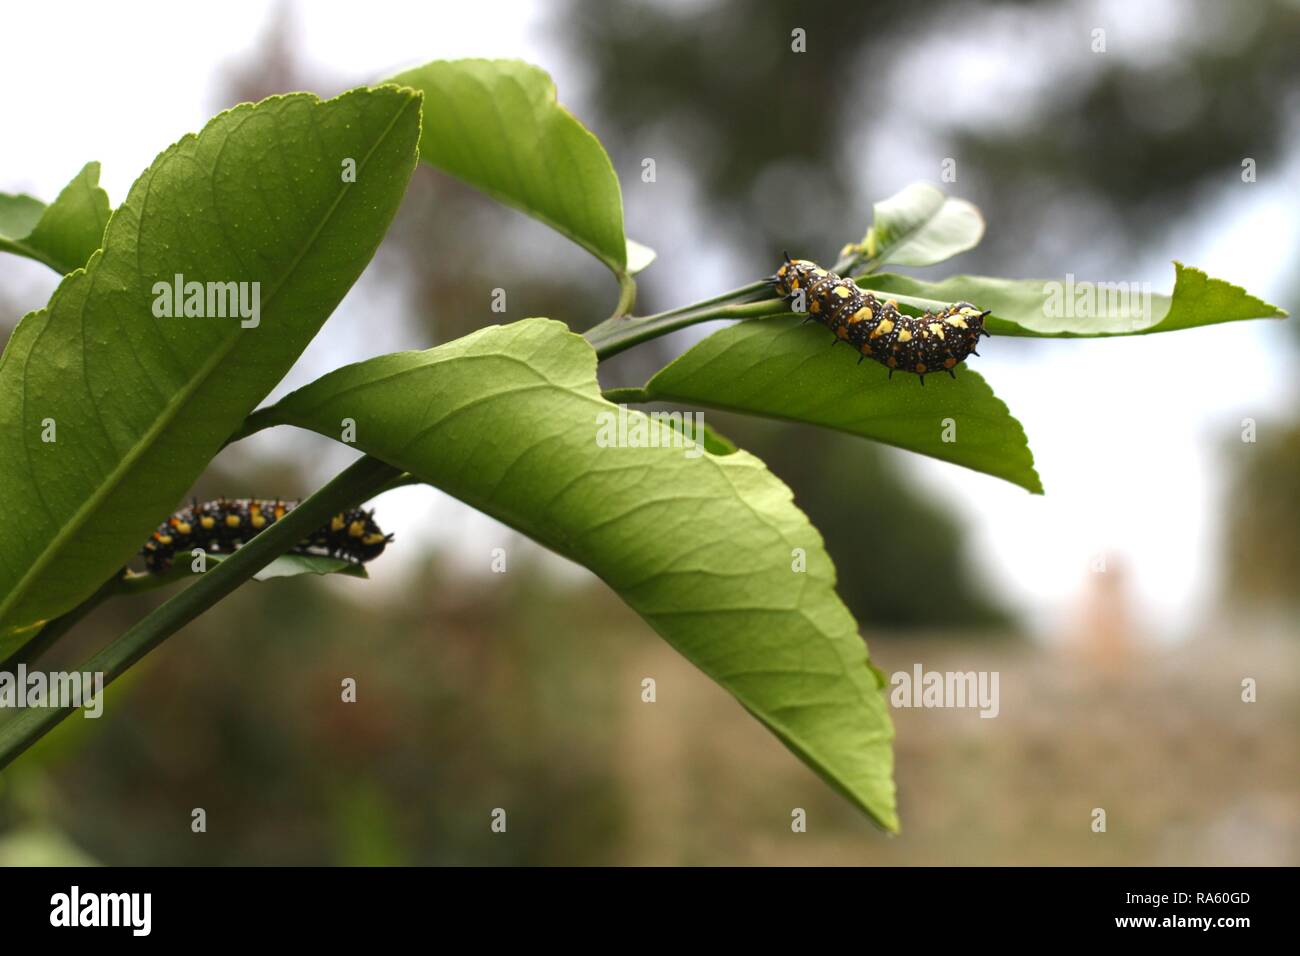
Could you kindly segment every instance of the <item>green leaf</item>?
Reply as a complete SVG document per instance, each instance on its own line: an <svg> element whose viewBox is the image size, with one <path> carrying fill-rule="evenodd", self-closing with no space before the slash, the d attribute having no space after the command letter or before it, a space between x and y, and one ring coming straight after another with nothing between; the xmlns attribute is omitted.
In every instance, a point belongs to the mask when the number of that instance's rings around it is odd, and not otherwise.
<svg viewBox="0 0 1300 956"><path fill-rule="evenodd" d="M336 573L361 578L369 578L366 566L349 561L321 555L287 553L279 556L254 575L252 579L256 581L264 581L276 578L297 576L307 574L322 575ZM229 555L210 553L206 559L215 564L225 559Z"/></svg>
<svg viewBox="0 0 1300 956"><path fill-rule="evenodd" d="M669 417L666 422L692 441L701 440L706 451L718 457L733 454L740 449L730 439L718 432L703 420L697 421L688 414L681 419Z"/></svg>
<svg viewBox="0 0 1300 956"><path fill-rule="evenodd" d="M103 249L61 283L46 309L23 318L0 361L0 628L45 619L73 607L126 562L248 414L283 376L368 262L392 219L416 160L420 103L411 91L388 88L352 91L328 102L301 93L234 108L166 150L140 178L108 224ZM163 291L179 273L188 282L245 282L250 307L253 289L259 289L259 319L155 317ZM355 182L343 176L349 160L355 161Z"/></svg>
<svg viewBox="0 0 1300 956"><path fill-rule="evenodd" d="M53 204L47 206L31 196L0 194L0 250L28 257L43 263L65 275L85 265L91 255L99 247L111 212L107 195L98 185L100 163L91 162L63 189Z"/></svg>
<svg viewBox="0 0 1300 956"><path fill-rule="evenodd" d="M874 362L857 363L858 355L851 348L833 348L825 329L786 316L744 321L722 329L697 344L656 374L643 390L647 400L672 401L818 425L886 443L1002 478L1035 493L1043 492L1022 427L979 374L962 365L954 379L941 375L928 376L924 385L912 375L889 377L888 369Z"/></svg>
<svg viewBox="0 0 1300 956"><path fill-rule="evenodd" d="M705 449L711 454L723 456L731 454L738 450L738 446L728 438L715 430L704 420L702 413L697 416L692 413L676 412L659 413L658 420L678 431L689 441L695 441L697 429L702 433L702 439ZM654 401L643 388L616 388L603 390L602 395L609 402L622 405L647 403Z"/></svg>
<svg viewBox="0 0 1300 956"><path fill-rule="evenodd" d="M424 92L420 159L473 185L499 201L540 220L594 254L620 278L637 270L628 268L628 246L624 236L621 191L613 166L597 138L557 102L555 84L544 70L517 60L468 60L436 61L398 75L392 81Z"/></svg>
<svg viewBox="0 0 1300 956"><path fill-rule="evenodd" d="M268 421L294 424L335 437L340 416L355 418L357 447L442 489L590 569L604 580L665 639L733 695L814 769L890 830L897 827L892 779L891 728L883 695L852 617L835 594L835 571L818 533L792 502L791 491L744 450L722 457L682 447L681 435L635 411L622 410L628 435L642 428L646 444L615 443L619 410L600 396L593 348L556 321L531 319L505 326L492 326L435 349L389 355L338 369L269 408ZM806 572L792 570L797 548L806 554Z"/></svg>
<svg viewBox="0 0 1300 956"><path fill-rule="evenodd" d="M1173 295L1154 294L1137 283L1082 282L1069 275L1065 280L1021 280L959 275L935 283L895 274L869 275L858 280L859 285L920 309L942 307L957 301L968 301L992 312L985 324L995 335L1050 337L1096 337L1160 333L1240 320L1287 317L1286 312L1223 280L1208 277L1204 271L1175 262L1176 277Z"/></svg>
<svg viewBox="0 0 1300 956"><path fill-rule="evenodd" d="M984 221L977 207L965 200L945 197L940 190L926 183L914 183L893 196L874 205L873 224L863 241L864 252L877 263L916 266L932 265L975 247L983 236Z"/></svg>

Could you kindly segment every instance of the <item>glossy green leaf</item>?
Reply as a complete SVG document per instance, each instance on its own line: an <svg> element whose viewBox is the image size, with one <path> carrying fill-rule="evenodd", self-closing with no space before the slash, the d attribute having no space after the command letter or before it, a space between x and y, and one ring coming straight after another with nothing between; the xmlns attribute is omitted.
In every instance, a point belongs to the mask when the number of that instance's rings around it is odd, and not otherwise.
<svg viewBox="0 0 1300 956"><path fill-rule="evenodd" d="M643 389L648 399L684 403L813 424L876 440L1002 478L1035 493L1043 492L1022 427L981 376L965 365L958 367L955 379L937 373L927 376L924 386L915 375L897 374L889 378L888 369L872 361L860 362L852 348L837 348L824 328L788 316L744 321L717 331L658 372Z"/></svg>
<svg viewBox="0 0 1300 956"><path fill-rule="evenodd" d="M977 207L965 200L947 197L938 189L926 183L914 183L893 196L874 205L873 223L863 242L865 254L879 264L922 266L934 264L975 247L983 236L984 221Z"/></svg>
<svg viewBox="0 0 1300 956"><path fill-rule="evenodd" d="M1175 262L1176 275L1173 295L1155 294L1135 283L1077 281L1072 275L1062 280L1021 280L959 275L935 283L895 274L868 275L858 280L859 285L920 309L935 309L963 299L993 312L985 322L994 335L1049 337L1095 337L1160 333L1255 318L1284 318L1288 313L1225 281L1208 277L1204 271Z"/></svg>
<svg viewBox="0 0 1300 956"><path fill-rule="evenodd" d="M73 607L126 562L248 414L282 377L367 264L392 219L416 161L420 102L411 91L388 87L350 92L328 102L301 93L234 108L163 152L138 180L108 224L102 250L60 284L47 308L22 319L0 361L0 628L45 619ZM247 317L160 316L176 275L201 283L245 283ZM205 295L192 302L209 310Z"/></svg>
<svg viewBox="0 0 1300 956"><path fill-rule="evenodd" d="M100 164L88 163L49 206L30 196L0 194L0 250L28 257L46 264L62 275L84 266L93 252L99 248L110 213L109 199L98 183Z"/></svg>
<svg viewBox="0 0 1300 956"><path fill-rule="evenodd" d="M715 455L725 456L733 453L739 449L730 439L718 432L703 420L702 412L697 418L693 414L676 411L661 415L659 420L672 427L692 442L697 438L697 430L701 435L705 449ZM602 394L607 401L617 404L641 404L653 401L643 388L617 388L604 390Z"/></svg>
<svg viewBox="0 0 1300 956"><path fill-rule="evenodd" d="M519 60L472 60L436 61L398 75L393 81L424 92L420 159L473 185L499 201L540 220L597 256L619 277L629 273L627 241L624 236L621 191L611 161L597 138L557 102L555 84L544 70Z"/></svg>
<svg viewBox="0 0 1300 956"><path fill-rule="evenodd" d="M734 696L812 767L890 830L896 827L890 743L892 732L880 684L849 612L834 592L835 572L818 533L794 505L790 490L744 450L723 456L683 448L679 432L634 410L621 409L600 397L593 348L556 321L531 319L505 326L492 326L432 350L389 355L339 369L271 406L267 421L294 424L334 437L341 416L356 420L356 446L431 483L590 569L604 580L664 638ZM807 570L795 571L801 548Z"/></svg>
<svg viewBox="0 0 1300 956"><path fill-rule="evenodd" d="M688 415L681 419L669 418L667 423L692 441L702 441L704 448L713 455L722 456L733 454L740 449L730 439L718 432L706 422L696 420Z"/></svg>

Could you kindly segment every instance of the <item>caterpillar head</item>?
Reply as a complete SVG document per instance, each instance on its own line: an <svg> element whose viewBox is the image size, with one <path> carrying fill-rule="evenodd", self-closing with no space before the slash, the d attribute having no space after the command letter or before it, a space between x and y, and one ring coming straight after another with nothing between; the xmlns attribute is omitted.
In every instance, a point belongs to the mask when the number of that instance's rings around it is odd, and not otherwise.
<svg viewBox="0 0 1300 956"><path fill-rule="evenodd" d="M807 290L816 279L828 274L812 261L791 259L787 254L786 260L780 267L772 278L775 291L783 298L788 298L800 289Z"/></svg>
<svg viewBox="0 0 1300 956"><path fill-rule="evenodd" d="M334 523L346 538L346 547L340 547L359 561L366 562L382 554L386 546L393 538L393 534L384 534L373 519L373 512L356 509L336 516Z"/></svg>

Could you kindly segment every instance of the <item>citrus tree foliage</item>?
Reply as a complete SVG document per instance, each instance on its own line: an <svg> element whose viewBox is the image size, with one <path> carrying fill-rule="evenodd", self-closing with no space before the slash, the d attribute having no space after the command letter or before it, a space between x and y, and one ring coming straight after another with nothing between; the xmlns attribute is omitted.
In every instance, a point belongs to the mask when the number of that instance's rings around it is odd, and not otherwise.
<svg viewBox="0 0 1300 956"><path fill-rule="evenodd" d="M805 326L761 283L659 316L635 317L635 274L651 264L655 252L626 238L619 178L600 141L561 105L545 71L518 61L435 62L327 101L299 92L236 107L162 152L112 213L90 162L49 206L29 196L0 195L0 250L42 261L65 277L46 306L22 318L0 357L0 652L10 661L54 640L98 600L199 577L89 662L113 676L244 581L310 573L358 573L348 562L285 553L324 517L398 482L433 484L599 575L656 632L728 692L823 778L887 830L898 829L884 682L836 589L836 573L818 532L762 461L688 416L664 416L634 407L656 401L778 418L838 431L963 466L1042 494L1027 435L990 381L968 369L925 385L827 346L824 330ZM418 159L551 227L605 264L620 295L611 319L581 335L553 316L489 326L442 346L347 364L268 407L262 404L368 264L391 222ZM957 276L937 282L880 270L937 264L978 244L985 224L974 205L917 183L878 204L862 239L846 244L839 270L910 312L967 300L989 310L994 334L1058 337L1152 334L1283 313L1242 290L1179 263L1171 294L1152 296L1141 314L1105 295L1081 312L1054 281ZM227 442L276 425L298 427L355 446L367 456L233 556L217 556L200 576L181 567L164 576L121 575L121 569ZM601 358L685 324L735 317L638 386L602 394L595 374ZM0 765L12 759L63 715L0 723Z"/></svg>

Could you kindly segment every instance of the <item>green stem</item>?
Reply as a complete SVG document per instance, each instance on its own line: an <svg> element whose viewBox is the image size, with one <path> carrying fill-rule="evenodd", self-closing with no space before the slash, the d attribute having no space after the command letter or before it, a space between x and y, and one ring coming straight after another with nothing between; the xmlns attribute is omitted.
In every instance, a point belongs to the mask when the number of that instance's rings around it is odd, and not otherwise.
<svg viewBox="0 0 1300 956"><path fill-rule="evenodd" d="M771 290L771 281L761 280L710 298L653 315L638 317L623 314L622 301L616 314L583 334L597 352L599 358L604 359L641 343L691 325L716 319L747 318L778 314L789 311L781 300L765 298ZM831 270L841 275L851 275L856 278L874 271L879 266L879 257L868 257L854 251L842 257ZM753 308L736 308L742 304L752 304Z"/></svg>
<svg viewBox="0 0 1300 956"><path fill-rule="evenodd" d="M772 287L771 282L764 279L730 291L684 306L642 318L646 321L653 320L695 311L710 306L745 301L751 301L758 298L763 298L761 294L770 291Z"/></svg>
<svg viewBox="0 0 1300 956"><path fill-rule="evenodd" d="M635 304L637 292L636 282L632 276L625 272L620 272L618 276L620 295L611 319L616 319L627 316L631 311Z"/></svg>
<svg viewBox="0 0 1300 956"><path fill-rule="evenodd" d="M401 476L400 470L367 455L354 463L310 497L196 581L191 587L175 595L82 665L79 671L103 674L107 686L162 641L193 620L280 555L288 551L337 512L366 499ZM0 725L0 769L6 766L77 708L32 708L19 712L19 716Z"/></svg>
<svg viewBox="0 0 1300 956"><path fill-rule="evenodd" d="M789 305L781 299L765 299L760 301L699 306L652 316L608 320L583 334L602 360L649 340L700 322L722 319L741 319L789 313ZM754 295L760 289L768 288L767 283L758 283Z"/></svg>

